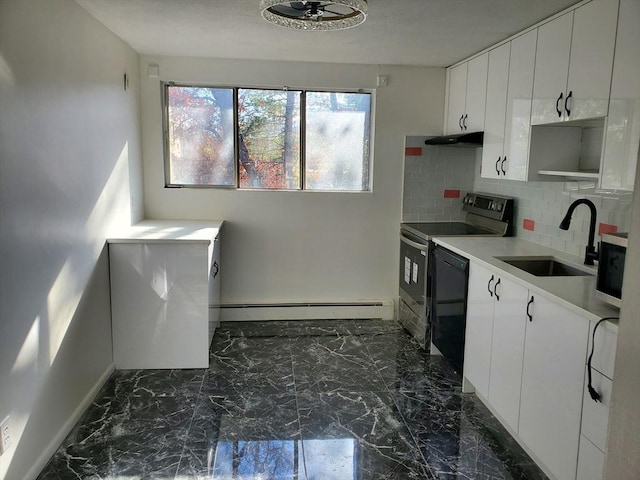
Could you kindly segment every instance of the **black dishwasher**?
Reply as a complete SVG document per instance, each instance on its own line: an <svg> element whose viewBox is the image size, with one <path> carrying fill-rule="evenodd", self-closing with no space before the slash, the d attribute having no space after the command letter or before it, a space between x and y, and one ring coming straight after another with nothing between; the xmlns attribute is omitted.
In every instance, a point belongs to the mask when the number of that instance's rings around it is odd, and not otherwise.
<svg viewBox="0 0 640 480"><path fill-rule="evenodd" d="M432 343L458 374L462 375L464 352L466 316L469 264L468 260L440 246L435 246L432 252L432 298L431 325Z"/></svg>

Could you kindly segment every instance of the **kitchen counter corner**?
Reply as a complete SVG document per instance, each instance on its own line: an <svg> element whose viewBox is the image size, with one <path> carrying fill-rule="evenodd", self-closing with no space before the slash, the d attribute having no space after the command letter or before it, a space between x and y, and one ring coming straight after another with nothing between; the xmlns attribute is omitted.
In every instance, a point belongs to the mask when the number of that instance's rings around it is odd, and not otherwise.
<svg viewBox="0 0 640 480"><path fill-rule="evenodd" d="M118 243L202 243L209 244L214 240L223 227L224 221L219 220L207 221L173 220L157 220L147 219L129 227L118 231L108 237L106 242L111 244Z"/></svg>

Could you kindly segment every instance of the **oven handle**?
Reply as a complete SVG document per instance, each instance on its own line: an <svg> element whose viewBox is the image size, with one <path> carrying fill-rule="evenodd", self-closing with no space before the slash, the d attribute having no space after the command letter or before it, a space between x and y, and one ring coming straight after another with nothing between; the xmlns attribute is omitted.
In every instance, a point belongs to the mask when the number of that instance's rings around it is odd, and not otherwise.
<svg viewBox="0 0 640 480"><path fill-rule="evenodd" d="M400 239L402 242L407 244L424 252L428 252L429 247L426 245L412 241L400 233Z"/></svg>

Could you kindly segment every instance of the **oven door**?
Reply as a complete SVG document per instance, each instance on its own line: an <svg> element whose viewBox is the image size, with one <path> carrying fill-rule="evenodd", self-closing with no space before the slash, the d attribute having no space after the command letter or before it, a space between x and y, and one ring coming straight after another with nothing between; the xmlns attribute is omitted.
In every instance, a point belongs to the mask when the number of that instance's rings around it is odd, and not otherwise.
<svg viewBox="0 0 640 480"><path fill-rule="evenodd" d="M399 322L409 331L422 347L426 349L429 344L430 335L429 331L428 318L428 265L430 242L424 242L405 232L401 232L399 276L399 293L401 298L399 316Z"/></svg>

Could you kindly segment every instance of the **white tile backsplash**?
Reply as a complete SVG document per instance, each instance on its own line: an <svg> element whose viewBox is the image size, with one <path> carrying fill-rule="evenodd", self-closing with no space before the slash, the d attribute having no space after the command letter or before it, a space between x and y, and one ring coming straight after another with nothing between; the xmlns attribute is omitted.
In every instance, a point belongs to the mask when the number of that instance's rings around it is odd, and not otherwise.
<svg viewBox="0 0 640 480"><path fill-rule="evenodd" d="M473 188L476 157L476 149L429 146L424 145L424 140L429 137L417 136L406 137L405 147L418 147L422 148L422 154L418 156L410 155L405 157L402 220L406 222L413 221L437 221L460 220L465 217L462 208L462 197ZM444 193L446 189L455 190L460 190L461 198L444 198Z"/></svg>
<svg viewBox="0 0 640 480"><path fill-rule="evenodd" d="M421 147L422 155L405 157L402 221L435 221L462 220L465 215L462 209L462 198L444 198L445 189L461 190L461 197L470 191L486 192L515 198L514 233L517 237L582 257L588 240L589 222L589 209L583 205L575 210L569 231L560 230L558 226L571 203L578 198L587 198L595 204L597 211L596 230L596 243L600 239L597 232L599 223L615 225L620 232L628 231L630 225L631 193L609 193L596 191L594 182L524 182L484 179L480 176L482 149L427 146L423 143L427 137L411 136L406 138L406 147ZM524 230L523 225L524 218L535 221L534 231Z"/></svg>
<svg viewBox="0 0 640 480"><path fill-rule="evenodd" d="M514 197L516 201L514 224L514 233L518 237L581 257L583 257L588 238L590 212L586 206L580 206L574 211L569 231L560 230L558 226L572 202L580 198L587 198L595 204L597 212L596 227L596 243L599 239L597 226L601 223L616 225L621 232L628 231L630 223L630 208L631 194L613 194L596 191L594 182L524 182L484 179L480 177L481 149L477 149L473 190ZM523 230L523 219L529 219L535 222L534 231Z"/></svg>

